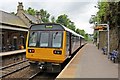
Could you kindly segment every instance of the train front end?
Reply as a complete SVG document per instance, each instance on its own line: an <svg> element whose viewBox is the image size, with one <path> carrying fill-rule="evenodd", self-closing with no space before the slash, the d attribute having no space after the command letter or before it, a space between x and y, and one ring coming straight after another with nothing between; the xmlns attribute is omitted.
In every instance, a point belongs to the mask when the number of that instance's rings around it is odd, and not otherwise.
<svg viewBox="0 0 120 80"><path fill-rule="evenodd" d="M46 24L43 24L39 25L35 25L31 26L30 31L29 29L28 37L26 45L26 57L30 62L31 66L33 66L33 65L38 68L43 69L47 69L47 72L59 72L61 69L61 63L63 63L66 58L65 56L66 40L65 41L66 37L66 32L62 30L61 26L60 25Z"/></svg>

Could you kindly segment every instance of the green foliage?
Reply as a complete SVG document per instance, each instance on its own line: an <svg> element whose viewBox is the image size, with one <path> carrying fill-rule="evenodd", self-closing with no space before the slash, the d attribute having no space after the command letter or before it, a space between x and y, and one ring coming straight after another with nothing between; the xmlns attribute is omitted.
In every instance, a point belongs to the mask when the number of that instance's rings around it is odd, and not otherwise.
<svg viewBox="0 0 120 80"><path fill-rule="evenodd" d="M95 40L97 38L98 32L94 32L93 37Z"/></svg>
<svg viewBox="0 0 120 80"><path fill-rule="evenodd" d="M85 40L88 40L86 41L90 40L89 35L90 34L86 33L82 28L82 30L77 28L76 30L76 34L77 33L85 37Z"/></svg>
<svg viewBox="0 0 120 80"><path fill-rule="evenodd" d="M66 14L58 16L58 17L56 21L56 22L61 24L67 27L69 23L69 19L67 15Z"/></svg>
<svg viewBox="0 0 120 80"><path fill-rule="evenodd" d="M40 11L39 11L41 16L41 20L44 22L51 22L49 21L50 15L46 10L41 9Z"/></svg>
<svg viewBox="0 0 120 80"><path fill-rule="evenodd" d="M119 17L120 13L119 15L120 9L120 1L118 2L109 2L105 1L107 2L98 2L98 6L97 7L99 10L96 15L91 17L89 21L90 24L91 22L91 24L96 22L102 24L102 23L106 23L109 22L111 26L112 25L119 25L119 23L118 23L120 19L119 20L120 16Z"/></svg>
<svg viewBox="0 0 120 80"><path fill-rule="evenodd" d="M86 34L84 30L82 28L82 30L77 28L76 30L76 34L77 33L85 37L85 33Z"/></svg>
<svg viewBox="0 0 120 80"><path fill-rule="evenodd" d="M53 23L57 22L56 21L54 16L51 17L51 22Z"/></svg>
<svg viewBox="0 0 120 80"><path fill-rule="evenodd" d="M79 32L80 29L77 28L75 32L79 34L80 34L80 30Z"/></svg>
<svg viewBox="0 0 120 80"><path fill-rule="evenodd" d="M90 24L95 24L96 21L97 23L97 15L92 15L89 21Z"/></svg>
<svg viewBox="0 0 120 80"><path fill-rule="evenodd" d="M108 13L107 14L108 10L109 5L108 2L98 2L98 6L97 7L99 10L96 15L92 16L91 17L89 21L90 24L97 22L98 23L105 23L106 22L105 19L107 17L105 17Z"/></svg>
<svg viewBox="0 0 120 80"><path fill-rule="evenodd" d="M35 15L37 12L40 13L41 18L42 22L51 22L49 21L50 15L47 11L42 9L39 11L34 9L30 7L26 10L24 11L31 15L35 16Z"/></svg>
<svg viewBox="0 0 120 80"><path fill-rule="evenodd" d="M76 27L75 28L74 22L72 22L70 21L67 27L72 30L75 31Z"/></svg>
<svg viewBox="0 0 120 80"><path fill-rule="evenodd" d="M84 37L85 37L85 40L89 40L88 34L86 33Z"/></svg>
<svg viewBox="0 0 120 80"><path fill-rule="evenodd" d="M105 23L105 17L107 14L108 9L109 5L108 2L100 2L98 3L99 11L97 13L97 22L100 23Z"/></svg>
<svg viewBox="0 0 120 80"><path fill-rule="evenodd" d="M29 14L34 16L36 12L37 11L32 8L30 7L26 10L24 11L27 12Z"/></svg>
<svg viewBox="0 0 120 80"><path fill-rule="evenodd" d="M58 23L59 23L72 30L75 31L75 27L74 22L71 21L65 13L64 15L62 15L58 16L58 17L56 21Z"/></svg>

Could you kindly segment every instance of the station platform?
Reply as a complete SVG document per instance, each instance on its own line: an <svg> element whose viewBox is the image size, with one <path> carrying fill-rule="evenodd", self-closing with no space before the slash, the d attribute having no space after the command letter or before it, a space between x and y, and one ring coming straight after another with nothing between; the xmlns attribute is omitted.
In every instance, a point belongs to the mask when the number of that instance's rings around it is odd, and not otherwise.
<svg viewBox="0 0 120 80"><path fill-rule="evenodd" d="M18 50L5 52L1 52L0 55L0 56L4 56L16 54L26 52L26 49L21 49L23 50Z"/></svg>
<svg viewBox="0 0 120 80"><path fill-rule="evenodd" d="M102 51L97 49L97 47L91 43L87 43L83 48L78 51L78 52L66 66L56 78L57 79L59 80L61 78L115 78L115 80L118 79L118 64L116 63L111 62L113 61L108 60L107 56L102 54Z"/></svg>

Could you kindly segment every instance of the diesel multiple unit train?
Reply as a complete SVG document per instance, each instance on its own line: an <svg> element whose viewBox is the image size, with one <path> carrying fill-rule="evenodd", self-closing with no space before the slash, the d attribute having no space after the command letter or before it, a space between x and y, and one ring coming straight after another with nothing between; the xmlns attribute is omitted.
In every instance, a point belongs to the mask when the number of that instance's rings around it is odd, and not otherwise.
<svg viewBox="0 0 120 80"><path fill-rule="evenodd" d="M26 44L26 57L30 62L31 66L33 66L34 64L35 68L44 69L46 69L47 72L59 72L61 69L61 65L66 59L70 57L72 53L78 49L81 45L82 44L82 40L85 38L83 37L82 36L67 28L62 25L54 23L43 23L39 24L31 25L29 30Z"/></svg>

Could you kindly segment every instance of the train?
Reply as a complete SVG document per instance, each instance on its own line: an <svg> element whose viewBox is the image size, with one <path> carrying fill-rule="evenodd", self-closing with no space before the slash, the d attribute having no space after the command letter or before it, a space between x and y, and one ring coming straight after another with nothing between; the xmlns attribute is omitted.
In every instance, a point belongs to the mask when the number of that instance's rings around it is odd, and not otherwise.
<svg viewBox="0 0 120 80"><path fill-rule="evenodd" d="M61 65L66 59L70 58L73 53L83 44L84 37L80 35L68 28L60 24L56 23L42 23L38 24L35 24L31 25L28 31L27 39L26 44L26 58L28 59L31 66L34 66L34 69L45 69L47 73L48 72L54 72L52 73L60 72L61 70Z"/></svg>

